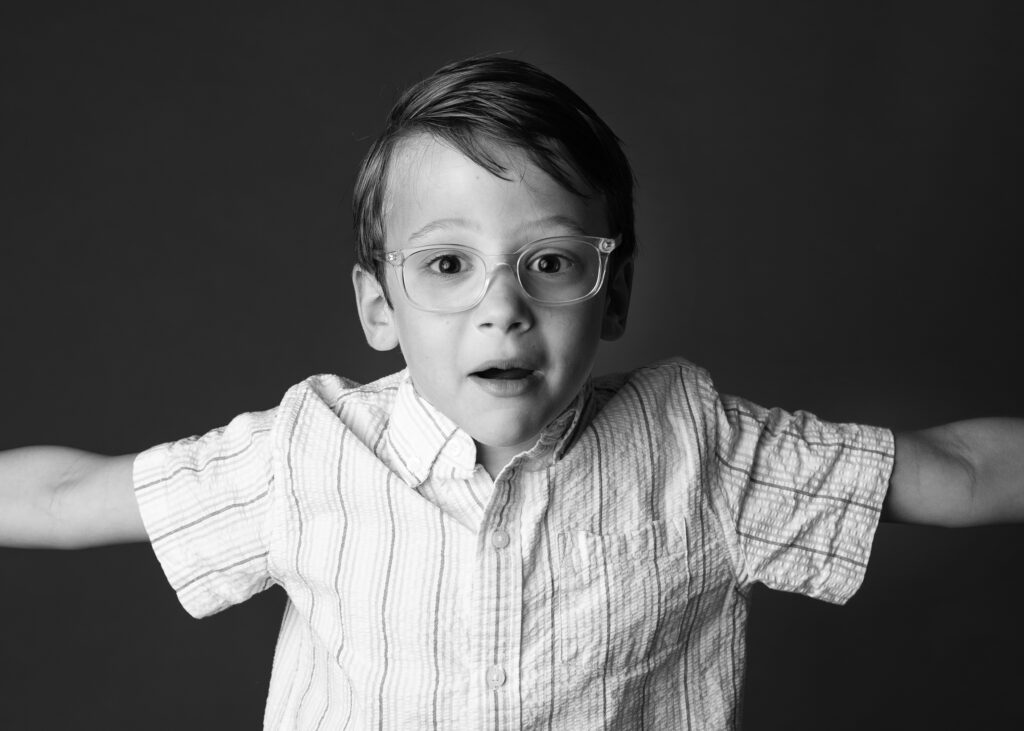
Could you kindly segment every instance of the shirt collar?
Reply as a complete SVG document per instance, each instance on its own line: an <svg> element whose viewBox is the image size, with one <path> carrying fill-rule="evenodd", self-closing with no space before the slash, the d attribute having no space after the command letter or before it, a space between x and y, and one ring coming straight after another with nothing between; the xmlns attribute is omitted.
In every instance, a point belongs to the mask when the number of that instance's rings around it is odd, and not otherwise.
<svg viewBox="0 0 1024 731"><path fill-rule="evenodd" d="M475 468L475 446L469 435L417 393L407 370L400 373L400 382L393 408L386 438L390 444L399 467L411 484L418 485L426 481L432 470L441 469L447 477L469 479Z"/></svg>
<svg viewBox="0 0 1024 731"><path fill-rule="evenodd" d="M399 385L386 435L386 439L397 462L396 466L411 485L419 485L426 481L432 472L441 477L453 479L468 479L473 475L476 465L476 447L470 435L424 399L413 386L408 369L400 374ZM526 453L529 460L545 466L560 459L572 444L581 429L585 427L587 407L591 401L592 387L589 379L571 404L543 430L535 446Z"/></svg>
<svg viewBox="0 0 1024 731"><path fill-rule="evenodd" d="M581 390L567 408L544 429L535 447L528 454L541 458L544 465L552 464L560 460L572 445L589 420L590 406L592 402L592 385L588 378Z"/></svg>

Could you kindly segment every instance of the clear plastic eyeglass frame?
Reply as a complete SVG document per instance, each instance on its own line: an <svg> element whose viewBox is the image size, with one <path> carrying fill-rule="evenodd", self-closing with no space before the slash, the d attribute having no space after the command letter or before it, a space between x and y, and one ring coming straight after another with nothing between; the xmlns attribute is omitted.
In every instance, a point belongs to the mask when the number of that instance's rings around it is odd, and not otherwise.
<svg viewBox="0 0 1024 731"><path fill-rule="evenodd" d="M418 309L431 312L450 314L466 311L476 307L483 299L498 269L506 265L516 278L521 290L528 299L546 305L567 305L579 303L590 299L600 291L607 273L607 262L610 254L620 243L620 237L611 238L584 236L559 236L536 240L511 253L494 255L484 254L472 247L461 245L431 245L376 253L375 258L396 268L407 300ZM592 287L584 294L568 299L542 299L531 294L522 277L522 267L532 253L548 248L560 241L568 241L584 243L594 248L599 257L598 270ZM451 307L430 306L418 301L409 290L406 279L406 262L415 255L431 251L460 253L484 263L485 275L476 293L464 302Z"/></svg>

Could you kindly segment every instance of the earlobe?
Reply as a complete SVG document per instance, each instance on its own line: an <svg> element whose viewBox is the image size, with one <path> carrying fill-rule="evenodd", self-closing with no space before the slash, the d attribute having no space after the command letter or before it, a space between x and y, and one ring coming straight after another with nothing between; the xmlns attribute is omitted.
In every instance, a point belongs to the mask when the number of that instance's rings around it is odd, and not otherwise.
<svg viewBox="0 0 1024 731"><path fill-rule="evenodd" d="M613 275L609 283L606 298L606 307L602 325L601 338L611 342L621 337L625 332L630 300L633 271L633 263L630 259L615 267L611 273Z"/></svg>
<svg viewBox="0 0 1024 731"><path fill-rule="evenodd" d="M399 344L392 306L388 303L380 284L372 274L358 264L353 267L352 278L358 312L365 336L370 347L380 351L386 351L394 349Z"/></svg>

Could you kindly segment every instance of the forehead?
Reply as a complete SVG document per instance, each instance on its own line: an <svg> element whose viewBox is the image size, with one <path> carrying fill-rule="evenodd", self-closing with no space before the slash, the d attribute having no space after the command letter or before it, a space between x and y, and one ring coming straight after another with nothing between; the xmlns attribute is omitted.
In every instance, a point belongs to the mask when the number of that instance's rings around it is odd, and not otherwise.
<svg viewBox="0 0 1024 731"><path fill-rule="evenodd" d="M609 236L605 203L600 195L578 195L567 188L533 162L529 155L518 147L495 145L486 150L505 170L495 175L446 142L424 133L403 141L395 151L389 168L384 213L387 248L400 248L425 228L456 232L467 231L500 241L572 233ZM573 174L573 186L578 190L588 191L586 183Z"/></svg>

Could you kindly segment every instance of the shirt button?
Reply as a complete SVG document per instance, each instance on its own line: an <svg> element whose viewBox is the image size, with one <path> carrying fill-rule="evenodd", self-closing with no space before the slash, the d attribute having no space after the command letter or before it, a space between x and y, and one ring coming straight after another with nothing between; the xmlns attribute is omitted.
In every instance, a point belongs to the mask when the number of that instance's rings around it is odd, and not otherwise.
<svg viewBox="0 0 1024 731"><path fill-rule="evenodd" d="M509 545L510 541L509 534L504 530L498 529L492 532L492 545L498 549L504 549Z"/></svg>
<svg viewBox="0 0 1024 731"><path fill-rule="evenodd" d="M493 689L496 689L502 686L505 682L507 678L505 671L499 666L491 666L486 673L486 681L489 687Z"/></svg>

